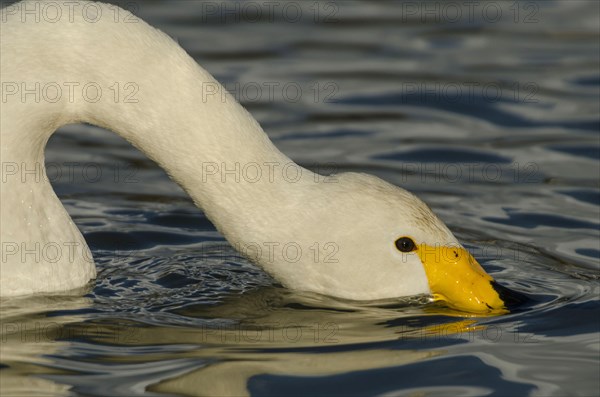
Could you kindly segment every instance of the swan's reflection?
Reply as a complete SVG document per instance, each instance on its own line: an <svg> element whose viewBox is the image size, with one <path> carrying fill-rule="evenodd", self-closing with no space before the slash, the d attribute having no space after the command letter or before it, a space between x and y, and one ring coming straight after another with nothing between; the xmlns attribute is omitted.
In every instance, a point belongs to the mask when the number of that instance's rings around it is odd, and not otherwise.
<svg viewBox="0 0 600 397"><path fill-rule="evenodd" d="M179 310L179 314L191 319L201 319L201 325L193 327L141 327L137 329L135 344L146 346L171 344L191 347L174 356L172 352L166 356L157 355L155 359L175 358L195 360L197 364L194 370L156 382L146 389L158 393L211 396L248 395L247 382L255 375L265 374L295 376L325 376L363 370L399 366L443 354L440 350L389 349L389 342L405 338L409 347L412 340L429 338L436 332L468 331L474 321L454 321L450 327L440 327L439 322L433 321L432 325L421 326L419 318L426 318L421 307L401 304L394 308L374 306L360 306L308 295L303 296L276 288L265 288L234 297L221 304L208 306L198 305ZM110 333L110 325L105 332Z"/></svg>
<svg viewBox="0 0 600 397"><path fill-rule="evenodd" d="M2 361L10 367L2 371L2 390L8 393L65 395L70 387L85 388L109 376L106 392L140 389L158 393L213 396L248 395L248 382L254 376L264 374L287 376L326 376L364 370L400 366L444 354L436 345L422 345L436 336L446 337L453 333L467 335L477 328L473 320L450 321L452 312L440 309L442 316L426 312L436 310L434 306L415 305L413 300L386 306L376 305L361 306L351 302L343 302L320 296L302 295L281 289L269 287L230 297L220 304L199 304L178 309L171 317L188 323L165 325L164 317L154 324L105 316L71 315L47 315L82 309L92 305L87 298L39 298L3 303ZM85 360L65 353L85 350ZM407 350L398 349L398 339L406 341ZM147 321L150 316L141 316L140 320Z"/></svg>
<svg viewBox="0 0 600 397"><path fill-rule="evenodd" d="M66 339L67 325L74 323L80 323L85 318L80 315L47 316L47 313L62 311L68 312L87 308L92 304L91 300L77 295L84 294L84 290L73 291L73 296L34 296L18 298L3 298L0 302L0 360L2 367L0 374L0 395L17 395L30 396L42 393L46 396L59 396L68 395L70 386L50 379L46 375L60 373L51 367L53 363L51 356L69 347L70 343L62 340Z"/></svg>

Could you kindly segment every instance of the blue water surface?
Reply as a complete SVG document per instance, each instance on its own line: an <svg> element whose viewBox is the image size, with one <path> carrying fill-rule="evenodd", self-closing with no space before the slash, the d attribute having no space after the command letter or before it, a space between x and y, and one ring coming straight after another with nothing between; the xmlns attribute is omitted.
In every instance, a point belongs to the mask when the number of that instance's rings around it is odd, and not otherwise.
<svg viewBox="0 0 600 397"><path fill-rule="evenodd" d="M600 164L599 3L585 0L494 2L484 10L484 2L282 1L274 8L263 2L155 1L123 4L177 40L202 65L229 89L263 126L276 145L299 164L323 173L352 171L369 172L412 191L429 204L484 267L500 283L525 295L528 300L507 316L475 317L418 299L382 305L351 303L287 290L235 251L187 196L158 166L114 133L89 125L67 125L51 138L45 154L49 172L56 172L52 185L90 245L99 271L97 280L79 295L2 300L1 395L51 396L129 396L148 395L241 396L600 396L600 311L599 286ZM84 173L90 163L102 173L97 179Z"/></svg>

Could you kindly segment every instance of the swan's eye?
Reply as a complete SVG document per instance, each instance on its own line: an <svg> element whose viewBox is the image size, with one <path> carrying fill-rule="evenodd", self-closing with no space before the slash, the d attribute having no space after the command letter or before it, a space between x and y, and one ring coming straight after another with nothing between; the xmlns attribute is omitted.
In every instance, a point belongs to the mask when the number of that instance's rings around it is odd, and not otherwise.
<svg viewBox="0 0 600 397"><path fill-rule="evenodd" d="M410 252L416 249L416 246L414 242L411 238L407 237L401 237L395 241L395 245L398 250L402 252Z"/></svg>

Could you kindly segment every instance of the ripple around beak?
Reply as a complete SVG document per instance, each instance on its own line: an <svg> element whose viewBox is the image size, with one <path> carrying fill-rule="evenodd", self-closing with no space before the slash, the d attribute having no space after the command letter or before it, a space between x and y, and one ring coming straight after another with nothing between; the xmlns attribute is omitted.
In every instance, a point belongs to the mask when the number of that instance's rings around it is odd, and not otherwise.
<svg viewBox="0 0 600 397"><path fill-rule="evenodd" d="M504 302L506 309L511 311L521 305L527 302L529 299L527 296L519 292L510 289L499 284L495 281L490 281L491 285L493 289L497 292L500 298Z"/></svg>

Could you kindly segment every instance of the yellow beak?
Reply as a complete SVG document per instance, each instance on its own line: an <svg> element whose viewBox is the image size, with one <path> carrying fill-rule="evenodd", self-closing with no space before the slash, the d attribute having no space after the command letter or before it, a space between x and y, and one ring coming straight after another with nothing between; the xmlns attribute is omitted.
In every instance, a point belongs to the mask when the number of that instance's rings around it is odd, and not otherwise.
<svg viewBox="0 0 600 397"><path fill-rule="evenodd" d="M417 248L417 252L423 264L434 299L444 301L450 306L462 311L481 313L492 313L497 314L508 313L504 302L492 285L494 281L492 277L488 275L468 251L461 247L451 247L447 246L433 247L421 243Z"/></svg>

